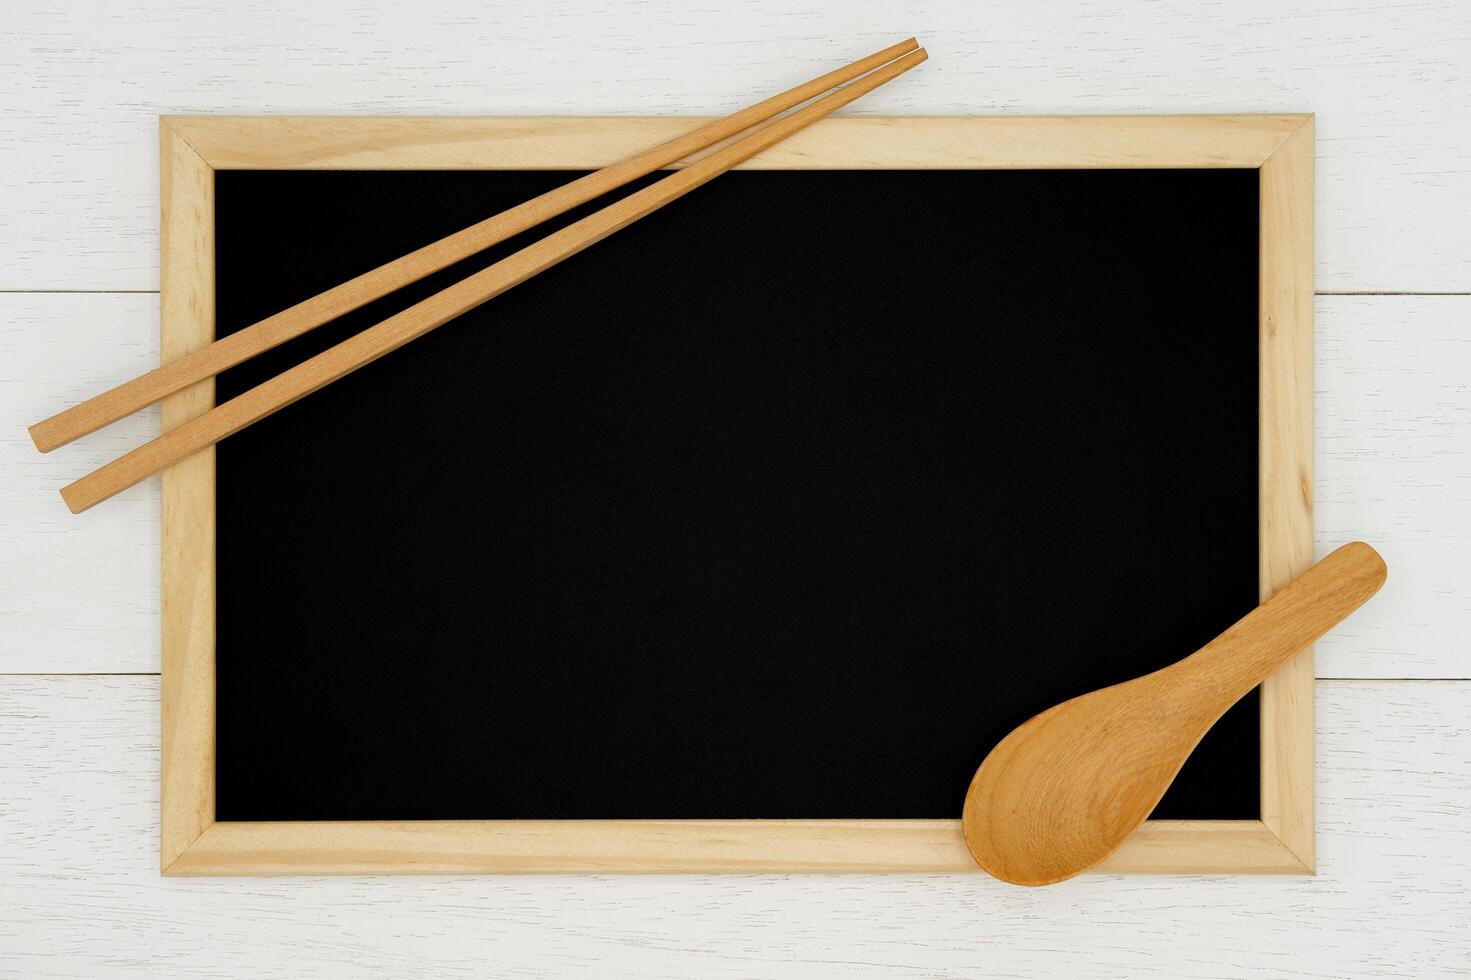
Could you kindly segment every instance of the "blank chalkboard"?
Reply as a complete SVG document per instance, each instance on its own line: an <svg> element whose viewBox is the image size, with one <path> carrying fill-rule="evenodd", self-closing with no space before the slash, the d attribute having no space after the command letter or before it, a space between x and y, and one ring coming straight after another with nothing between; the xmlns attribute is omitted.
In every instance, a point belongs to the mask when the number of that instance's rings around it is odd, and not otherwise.
<svg viewBox="0 0 1471 980"><path fill-rule="evenodd" d="M972 771L1009 728L1062 699L1157 668L1194 651L1258 602L1258 170L1133 169L1032 171L754 171L729 174L554 269L220 444L217 453L216 814L219 821L596 818L956 818ZM216 334L223 336L374 266L576 176L570 171L218 171L215 175ZM1252 695L1215 726L1154 815L1254 819L1260 815L1258 705ZM526 243L523 236L222 375L220 402Z"/></svg>

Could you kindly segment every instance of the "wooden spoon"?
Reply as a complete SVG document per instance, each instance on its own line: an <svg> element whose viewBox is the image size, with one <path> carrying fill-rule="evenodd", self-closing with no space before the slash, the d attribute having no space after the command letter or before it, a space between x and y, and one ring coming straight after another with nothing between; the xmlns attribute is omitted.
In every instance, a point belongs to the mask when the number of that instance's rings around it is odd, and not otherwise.
<svg viewBox="0 0 1471 980"><path fill-rule="evenodd" d="M1069 700L1040 714L1015 729L988 754L973 779L964 804L963 829L968 848L982 868L998 878L1017 884L1040 885L1066 880L1098 864L1116 850L1149 815L1207 730L1247 692L1359 607L1381 587L1387 574L1383 560L1371 546L1358 541L1339 548L1193 655L1154 673Z"/></svg>

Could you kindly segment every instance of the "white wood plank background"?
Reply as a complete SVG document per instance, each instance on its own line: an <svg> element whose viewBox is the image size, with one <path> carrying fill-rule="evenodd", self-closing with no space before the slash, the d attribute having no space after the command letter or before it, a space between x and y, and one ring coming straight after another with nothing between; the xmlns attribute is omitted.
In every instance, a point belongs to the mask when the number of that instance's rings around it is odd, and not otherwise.
<svg viewBox="0 0 1471 980"><path fill-rule="evenodd" d="M1471 291L1471 185L1471 91L1465 65L1471 50L1471 5L1462 0L1215 0L972 3L967 0L847 0L843 3L681 0L597 4L579 0L453 0L437 3L176 0L168 1L5 3L0 80L0 138L7 160L0 177L2 288L155 289L156 285L156 115L161 112L616 114L725 112L913 32L934 56L922 70L864 100L856 112L879 113L1315 111L1319 144L1319 289L1338 291Z"/></svg>
<svg viewBox="0 0 1471 980"><path fill-rule="evenodd" d="M403 4L382 0L231 3L215 0L20 3L0 2L0 692L0 977L560 975L677 976L1444 976L1471 973L1471 573L1471 5L1462 0L1249 0L966 2L647 0L627 5L558 0ZM863 103L862 112L885 113L1311 111L1318 113L1317 519L1320 551L1357 536L1378 544L1392 568L1386 591L1318 649L1320 876L1310 879L1088 877L1051 890L1016 890L979 876L822 876L164 880L157 876L158 487L154 480L79 518L66 514L56 489L158 430L152 411L44 458L31 450L23 426L157 362L157 114L171 112L688 114L726 111L909 32L922 36L933 61Z"/></svg>
<svg viewBox="0 0 1471 980"><path fill-rule="evenodd" d="M425 877L421 878L159 879L155 869L157 782L157 681L151 677L33 676L0 685L0 869L0 959L14 976L436 976L571 975L648 977L851 976L1261 977L1448 976L1471 963L1471 848L1464 811L1471 798L1471 685L1430 682L1326 681L1318 685L1320 872L1316 877L1193 878L1090 876L1049 889L1018 889L982 875L894 876Z"/></svg>

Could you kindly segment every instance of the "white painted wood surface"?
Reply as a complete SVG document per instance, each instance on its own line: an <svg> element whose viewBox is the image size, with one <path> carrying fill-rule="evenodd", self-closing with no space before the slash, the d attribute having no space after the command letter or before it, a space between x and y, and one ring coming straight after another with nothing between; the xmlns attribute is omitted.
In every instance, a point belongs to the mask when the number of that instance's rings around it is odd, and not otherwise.
<svg viewBox="0 0 1471 980"><path fill-rule="evenodd" d="M1390 579L1376 599L1317 645L1317 672L1320 677L1471 678L1471 296L1318 297L1316 316L1316 533L1319 554L1349 540L1364 539L1379 547L1390 569Z"/></svg>
<svg viewBox="0 0 1471 980"><path fill-rule="evenodd" d="M220 0L0 4L0 767L0 977L561 975L704 976L1433 977L1471 973L1471 452L1471 18L1466 0L1183 0L1177 4L1074 0L1028 3L651 0L621 5L549 0L424 5L368 0L230 4ZM157 876L157 677L158 661L158 488L154 480L79 518L65 513L55 489L158 430L151 411L44 458L31 450L23 426L157 362L157 114L175 112L688 114L725 111L911 31L928 43L932 62L862 105L865 113L1315 111L1318 115L1318 288L1325 293L1463 293L1318 298L1318 547L1362 536L1379 546L1392 566L1389 585L1359 616L1319 646L1318 671L1318 683L1320 870L1317 879L1089 877L1051 890L1018 891L981 877L480 878L163 880Z"/></svg>
<svg viewBox="0 0 1471 980"><path fill-rule="evenodd" d="M1449 976L1471 964L1471 842L1465 822L1471 803L1471 685L1429 682L1325 681L1318 687L1320 872L1315 878L1195 878L1092 876L1047 889L1017 889L984 876L481 877L250 879L160 879L156 873L157 683L154 677L39 677L11 678L0 695L0 973L21 977L507 976L511 975L667 977L830 976L1256 977Z"/></svg>
<svg viewBox="0 0 1471 980"><path fill-rule="evenodd" d="M0 288L156 289L156 114L163 112L309 113L654 114L724 112L914 32L933 54L925 69L865 100L858 112L894 114L1312 111L1318 113L1318 284L1321 290L1471 291L1471 98L1471 5L1462 0L1184 0L1148 3L1087 0L994 4L954 0L845 0L651 0L622 4L564 0L418 3L191 0L6 2L0 41L0 214Z"/></svg>

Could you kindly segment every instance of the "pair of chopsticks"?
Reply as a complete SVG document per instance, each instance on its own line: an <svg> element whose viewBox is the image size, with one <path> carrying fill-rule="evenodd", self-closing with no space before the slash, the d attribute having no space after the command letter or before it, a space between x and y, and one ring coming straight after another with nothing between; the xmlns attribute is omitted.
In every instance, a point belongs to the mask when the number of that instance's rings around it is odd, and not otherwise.
<svg viewBox="0 0 1471 980"><path fill-rule="evenodd" d="M139 447L64 488L60 493L72 513L79 513L294 402L474 308L647 215L925 61L927 53L911 38L616 164L587 175L372 270L32 426L29 431L39 451L49 452L187 387L631 181L715 145L844 83L851 83L692 162L668 176L536 242Z"/></svg>

